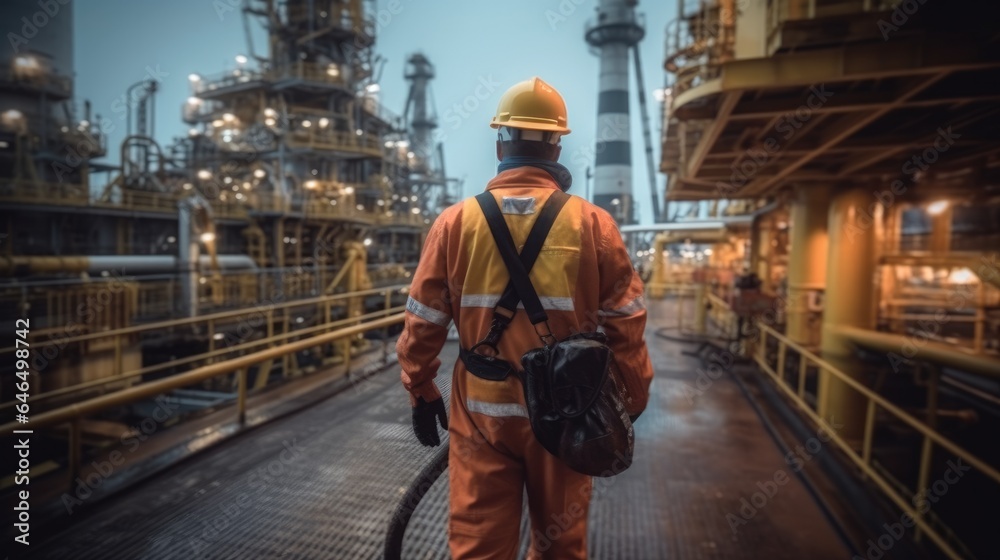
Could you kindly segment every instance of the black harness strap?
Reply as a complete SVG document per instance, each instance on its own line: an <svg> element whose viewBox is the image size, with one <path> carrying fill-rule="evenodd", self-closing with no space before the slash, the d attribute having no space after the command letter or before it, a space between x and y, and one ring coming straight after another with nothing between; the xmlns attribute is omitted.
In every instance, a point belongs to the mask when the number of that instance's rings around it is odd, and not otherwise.
<svg viewBox="0 0 1000 560"><path fill-rule="evenodd" d="M490 329L485 338L468 350L460 347L459 355L468 370L475 375L487 380L500 381L516 371L511 364L499 358L497 345L504 331L510 324L515 314L520 300L525 300L525 308L532 323L536 325L547 320L547 316L531 283L528 272L537 260L545 240L557 216L570 197L561 191L555 191L541 210L526 240L523 250L518 254L512 236L493 195L487 191L475 197L485 216L496 244L511 277L494 310ZM479 354L477 350L485 346L494 351L492 356Z"/></svg>
<svg viewBox="0 0 1000 560"><path fill-rule="evenodd" d="M496 201L490 192L481 193L476 198L485 215L498 249L509 273L510 279L496 307L508 311L510 315L501 314L508 322L516 312L518 300L523 301L525 309L532 324L544 323L548 318L538 296L531 283L529 273L539 254L557 216L570 197L561 191L554 191L543 207L526 241L522 253L518 254L513 238ZM496 311L493 318L497 318Z"/></svg>

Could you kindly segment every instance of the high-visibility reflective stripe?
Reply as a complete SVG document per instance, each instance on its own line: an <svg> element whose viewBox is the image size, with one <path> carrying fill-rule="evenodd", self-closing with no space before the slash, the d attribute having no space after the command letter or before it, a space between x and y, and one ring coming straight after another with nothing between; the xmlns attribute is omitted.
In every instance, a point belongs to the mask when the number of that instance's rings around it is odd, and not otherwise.
<svg viewBox="0 0 1000 560"><path fill-rule="evenodd" d="M534 197L514 197L504 196L502 199L501 210L503 214L524 215L534 214L536 210L536 201Z"/></svg>
<svg viewBox="0 0 1000 560"><path fill-rule="evenodd" d="M624 306L610 310L603 310L602 313L611 316L629 316L646 309L643 296L638 296L629 303Z"/></svg>
<svg viewBox="0 0 1000 560"><path fill-rule="evenodd" d="M432 323L442 326L447 326L451 321L451 317L446 313L437 310L423 304L411 297L409 297L406 304L406 310L415 315Z"/></svg>
<svg viewBox="0 0 1000 560"><path fill-rule="evenodd" d="M491 403L469 399L467 399L466 406L468 411L477 413L493 417L528 417L526 408L522 405L517 403Z"/></svg>
<svg viewBox="0 0 1000 560"><path fill-rule="evenodd" d="M501 297L498 295L484 294L482 295L463 295L461 301L461 307L495 307ZM543 308L547 310L574 311L574 305L573 298L569 297L539 296ZM524 309L523 304L519 304L517 308Z"/></svg>

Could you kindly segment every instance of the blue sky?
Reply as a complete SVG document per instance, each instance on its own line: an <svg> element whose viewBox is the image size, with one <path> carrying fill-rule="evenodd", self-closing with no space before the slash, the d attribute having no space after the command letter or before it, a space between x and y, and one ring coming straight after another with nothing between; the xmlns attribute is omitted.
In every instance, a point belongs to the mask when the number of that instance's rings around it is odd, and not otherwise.
<svg viewBox="0 0 1000 560"><path fill-rule="evenodd" d="M583 40L584 23L594 15L596 0L509 0L502 3L450 0L378 0L376 15L379 21L376 51L386 59L380 82L382 101L388 108L401 114L408 90L402 71L407 55L420 50L435 64L437 76L432 85L449 176L465 179L465 196L480 191L495 173L494 133L487 125L505 88L537 74L561 91L567 101L572 134L563 139L563 161L574 174L574 194L584 194L586 165L591 164L595 141L598 61ZM156 139L163 145L188 131L181 119L181 106L190 94L187 76L191 73L210 75L235 67L234 56L249 53L239 9L227 9L239 0L85 0L75 3L76 98L91 100L93 111L111 119L115 127L109 135L109 161L116 161L125 126L122 97L129 86L153 74L162 80L156 102ZM646 15L647 34L640 46L648 95L664 83L662 63L665 25L676 12L675 2L640 2L639 11ZM643 223L652 222L648 184L633 73L632 114L634 185ZM656 103L650 106L655 154L658 166L660 109ZM255 48L266 49L263 33L256 32ZM657 172L657 183L662 194L665 177Z"/></svg>

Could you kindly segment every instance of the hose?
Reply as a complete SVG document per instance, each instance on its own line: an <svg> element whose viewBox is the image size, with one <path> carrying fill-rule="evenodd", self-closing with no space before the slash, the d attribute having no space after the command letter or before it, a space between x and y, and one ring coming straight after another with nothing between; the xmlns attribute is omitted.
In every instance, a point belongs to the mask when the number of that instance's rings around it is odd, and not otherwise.
<svg viewBox="0 0 1000 560"><path fill-rule="evenodd" d="M391 519L387 533L384 550L384 560L401 560L403 540L406 528L414 512L422 499L440 476L448 467L448 458L449 446L446 442L432 457L431 461L425 466L411 484L401 499Z"/></svg>

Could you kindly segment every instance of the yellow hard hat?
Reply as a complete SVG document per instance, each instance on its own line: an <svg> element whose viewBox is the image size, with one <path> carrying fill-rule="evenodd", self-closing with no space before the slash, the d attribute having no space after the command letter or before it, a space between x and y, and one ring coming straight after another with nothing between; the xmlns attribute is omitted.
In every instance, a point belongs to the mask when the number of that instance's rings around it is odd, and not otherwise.
<svg viewBox="0 0 1000 560"><path fill-rule="evenodd" d="M516 84L507 90L500 99L496 113L490 125L492 128L507 127L518 129L557 132L562 135L569 134L566 105L561 95L554 88L536 76L528 80Z"/></svg>

